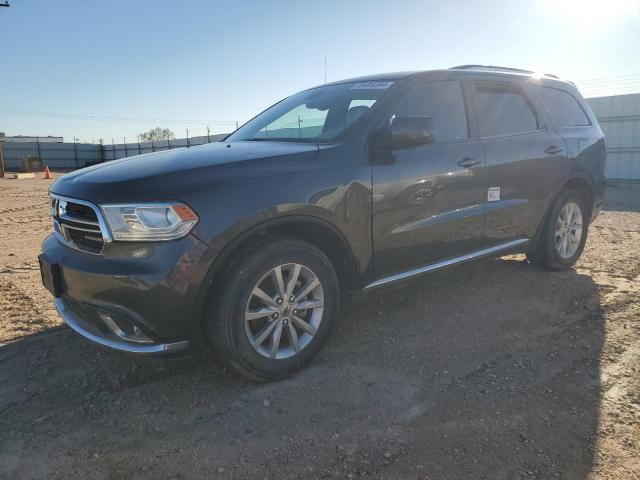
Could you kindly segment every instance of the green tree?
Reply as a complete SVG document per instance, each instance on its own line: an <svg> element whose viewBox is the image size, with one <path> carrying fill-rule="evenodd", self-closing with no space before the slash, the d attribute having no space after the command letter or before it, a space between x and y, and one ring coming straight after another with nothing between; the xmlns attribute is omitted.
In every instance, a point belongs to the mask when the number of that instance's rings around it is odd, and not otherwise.
<svg viewBox="0 0 640 480"><path fill-rule="evenodd" d="M145 132L139 134L140 141L145 142L154 142L162 140L170 140L175 138L175 134L168 128L163 128L157 127Z"/></svg>

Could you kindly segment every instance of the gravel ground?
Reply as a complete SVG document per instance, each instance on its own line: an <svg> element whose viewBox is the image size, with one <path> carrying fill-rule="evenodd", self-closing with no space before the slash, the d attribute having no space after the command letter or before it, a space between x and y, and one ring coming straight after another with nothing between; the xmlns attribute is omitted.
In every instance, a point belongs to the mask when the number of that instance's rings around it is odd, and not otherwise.
<svg viewBox="0 0 640 480"><path fill-rule="evenodd" d="M140 359L106 351L89 343L60 323L51 298L41 285L36 258L43 238L51 229L46 191L51 182L40 180L0 180L0 478L85 479L297 478L544 479L640 479L640 185L610 188L605 211L591 228L585 254L575 270L554 274L534 268L517 255L470 264L365 296L343 316L340 327L325 350L307 370L284 382L256 385L239 378L210 362L202 352L183 360Z"/></svg>

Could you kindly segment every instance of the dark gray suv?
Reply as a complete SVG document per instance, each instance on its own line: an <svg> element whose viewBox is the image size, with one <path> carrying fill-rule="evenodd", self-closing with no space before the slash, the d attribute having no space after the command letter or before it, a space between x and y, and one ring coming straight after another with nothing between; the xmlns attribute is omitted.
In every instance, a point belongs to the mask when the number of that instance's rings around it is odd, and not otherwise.
<svg viewBox="0 0 640 480"><path fill-rule="evenodd" d="M202 339L219 359L250 378L269 381L287 376L308 362L323 346L335 324L341 302L349 293L375 288L485 256L524 251L532 264L554 270L571 268L583 251L589 224L599 212L605 188L605 147L603 135L591 110L572 83L548 75L507 68L470 65L435 71L376 75L319 86L288 97L254 118L220 143L156 153L104 163L63 176L50 187L54 233L45 240L40 260L43 282L54 295L56 307L69 326L90 340L114 349L137 354L169 354L182 351Z"/></svg>

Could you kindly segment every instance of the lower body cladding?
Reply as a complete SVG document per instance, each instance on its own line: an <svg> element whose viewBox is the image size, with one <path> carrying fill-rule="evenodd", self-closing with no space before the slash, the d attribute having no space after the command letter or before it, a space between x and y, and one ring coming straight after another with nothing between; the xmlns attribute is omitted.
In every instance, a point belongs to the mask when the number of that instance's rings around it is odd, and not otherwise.
<svg viewBox="0 0 640 480"><path fill-rule="evenodd" d="M207 246L192 235L175 241L142 244L119 242L112 243L100 256L78 251L63 244L53 235L45 239L40 261L43 282L55 297L55 306L61 317L72 329L94 342L109 348L135 354L148 355L169 354L184 350L190 345L196 328L195 309L201 285L208 268L202 260Z"/></svg>

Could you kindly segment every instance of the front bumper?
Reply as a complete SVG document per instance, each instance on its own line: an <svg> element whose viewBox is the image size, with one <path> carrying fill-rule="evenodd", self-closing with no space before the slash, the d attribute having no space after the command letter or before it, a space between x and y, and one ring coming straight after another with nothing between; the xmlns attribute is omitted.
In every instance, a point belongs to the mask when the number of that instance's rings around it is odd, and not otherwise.
<svg viewBox="0 0 640 480"><path fill-rule="evenodd" d="M67 325L81 335L90 340L105 347L116 350L133 354L148 355L167 354L181 351L188 348L190 342L186 340L169 343L157 343L148 337L144 338L139 336L134 340L132 336L127 334L114 322L104 322L104 329L102 330L79 315L61 298L55 298L55 304L56 310Z"/></svg>
<svg viewBox="0 0 640 480"><path fill-rule="evenodd" d="M60 288L53 289L56 309L65 322L75 331L94 342L114 350L143 355L169 354L188 348L199 332L196 305L201 286L209 266L202 260L208 246L192 235L175 241L144 244L138 243L114 242L99 256L68 247L52 235L45 239L41 258L55 267Z"/></svg>

